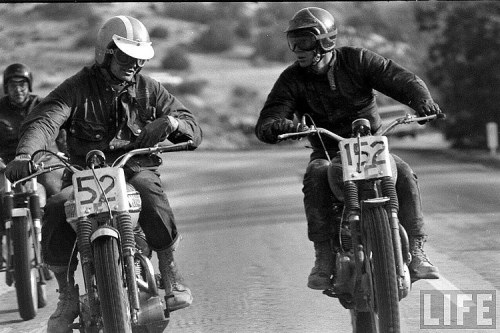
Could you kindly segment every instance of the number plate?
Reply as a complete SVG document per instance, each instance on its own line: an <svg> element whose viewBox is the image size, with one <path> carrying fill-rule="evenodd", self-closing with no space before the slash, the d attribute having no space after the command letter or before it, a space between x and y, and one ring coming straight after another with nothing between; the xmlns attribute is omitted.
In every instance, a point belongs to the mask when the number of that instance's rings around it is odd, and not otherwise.
<svg viewBox="0 0 500 333"><path fill-rule="evenodd" d="M383 136L367 136L360 138L358 144L358 138L351 138L343 140L339 143L342 163L344 181L370 179L388 176L392 178L392 174L387 137Z"/></svg>
<svg viewBox="0 0 500 333"><path fill-rule="evenodd" d="M128 210L129 206L127 196L126 184L124 174L122 168L101 168L95 170L96 178L91 170L85 170L75 173L72 179L73 183L76 208L76 214L78 217L96 213L104 212L108 211L108 207L104 195L105 194L112 211L123 211ZM99 186L96 179L98 179L101 186Z"/></svg>

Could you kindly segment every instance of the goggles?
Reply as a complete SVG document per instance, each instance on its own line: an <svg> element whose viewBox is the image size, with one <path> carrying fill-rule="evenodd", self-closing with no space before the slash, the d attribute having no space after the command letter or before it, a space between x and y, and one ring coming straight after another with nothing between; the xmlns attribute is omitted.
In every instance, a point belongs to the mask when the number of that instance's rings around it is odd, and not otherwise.
<svg viewBox="0 0 500 333"><path fill-rule="evenodd" d="M20 89L25 89L29 87L29 82L25 79L9 79L7 82L7 87L13 89L22 88Z"/></svg>
<svg viewBox="0 0 500 333"><path fill-rule="evenodd" d="M314 33L310 32L301 32L300 34L296 34L290 33L287 34L287 39L289 48L294 52L298 50L305 51L313 51L317 46L318 37Z"/></svg>
<svg viewBox="0 0 500 333"><path fill-rule="evenodd" d="M145 66L146 60L144 59L137 59L132 57L128 55L119 49L117 47L116 49L110 50L119 66L128 66L132 67L132 66L136 65L141 68Z"/></svg>

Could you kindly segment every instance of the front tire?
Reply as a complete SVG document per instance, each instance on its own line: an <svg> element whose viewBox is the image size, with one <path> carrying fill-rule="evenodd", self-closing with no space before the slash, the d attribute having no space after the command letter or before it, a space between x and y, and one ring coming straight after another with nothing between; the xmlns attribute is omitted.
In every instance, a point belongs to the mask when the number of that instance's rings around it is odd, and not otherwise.
<svg viewBox="0 0 500 333"><path fill-rule="evenodd" d="M371 311L365 314L358 313L361 319L364 317L363 323L358 321L358 325L363 325L364 332L368 332L370 326L378 332L383 333L400 333L400 327L399 298L398 292L396 268L392 238L387 212L383 206L377 206L363 210L363 231L366 244L366 266L368 274L371 275L372 293L370 305ZM369 321L366 316L370 317Z"/></svg>
<svg viewBox="0 0 500 333"><path fill-rule="evenodd" d="M23 320L29 320L36 317L38 306L38 271L36 267L33 267L34 259L34 253L33 242L34 235L29 218L25 216L13 217L12 230L11 228L14 253L14 277L18 304L20 315Z"/></svg>
<svg viewBox="0 0 500 333"><path fill-rule="evenodd" d="M123 263L120 256L118 243L116 239L111 237L102 237L96 239L93 243L96 282L97 286L104 328L104 333L112 333L117 332L130 333L132 332L129 315L128 297L126 291L121 268Z"/></svg>

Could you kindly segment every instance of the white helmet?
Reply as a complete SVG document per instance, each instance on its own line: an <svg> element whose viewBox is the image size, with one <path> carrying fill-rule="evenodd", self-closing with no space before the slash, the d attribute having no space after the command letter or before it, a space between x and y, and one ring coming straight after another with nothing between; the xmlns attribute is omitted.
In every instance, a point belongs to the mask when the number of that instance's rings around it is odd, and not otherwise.
<svg viewBox="0 0 500 333"><path fill-rule="evenodd" d="M97 39L95 49L95 61L100 66L106 65L110 58L110 55L113 53L112 48L115 46L123 52L132 57L137 59L148 60L154 57L154 50L146 27L138 20L129 16L115 16L106 21L100 29L97 35Z"/></svg>

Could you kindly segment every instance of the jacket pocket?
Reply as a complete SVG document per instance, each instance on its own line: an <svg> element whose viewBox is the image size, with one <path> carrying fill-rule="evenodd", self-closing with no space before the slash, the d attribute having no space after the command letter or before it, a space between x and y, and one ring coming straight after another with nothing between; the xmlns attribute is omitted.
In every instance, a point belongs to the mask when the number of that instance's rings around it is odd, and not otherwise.
<svg viewBox="0 0 500 333"><path fill-rule="evenodd" d="M73 137L79 139L79 140L95 142L103 140L105 136L106 132L105 126L103 124L99 124L95 123L78 120L72 122L70 129L70 132Z"/></svg>
<svg viewBox="0 0 500 333"><path fill-rule="evenodd" d="M67 136L68 150L71 156L77 156L84 157L88 151L95 149L100 150L106 150L108 147L106 135L106 129L104 125L80 120L77 120L72 122Z"/></svg>

